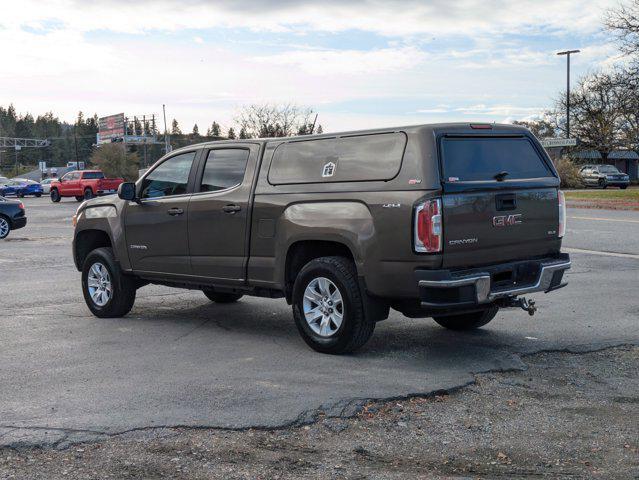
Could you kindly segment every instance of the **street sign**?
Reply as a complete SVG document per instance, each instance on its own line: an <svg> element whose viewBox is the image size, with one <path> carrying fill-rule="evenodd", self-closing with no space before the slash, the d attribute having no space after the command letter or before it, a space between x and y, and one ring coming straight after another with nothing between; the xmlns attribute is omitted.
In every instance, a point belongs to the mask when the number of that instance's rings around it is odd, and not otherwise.
<svg viewBox="0 0 639 480"><path fill-rule="evenodd" d="M39 169L41 172L45 172L47 168L46 163L45 161L40 161L39 164Z"/></svg>
<svg viewBox="0 0 639 480"><path fill-rule="evenodd" d="M567 138L569 139L561 138L546 138L540 140L541 145L545 148L558 147L562 147L577 146L577 138Z"/></svg>

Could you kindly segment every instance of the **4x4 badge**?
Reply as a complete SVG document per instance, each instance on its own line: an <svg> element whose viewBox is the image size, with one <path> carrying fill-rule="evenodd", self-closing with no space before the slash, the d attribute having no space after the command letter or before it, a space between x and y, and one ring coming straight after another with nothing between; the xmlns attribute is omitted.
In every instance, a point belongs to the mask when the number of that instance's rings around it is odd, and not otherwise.
<svg viewBox="0 0 639 480"><path fill-rule="evenodd" d="M334 174L336 167L335 163L331 162L327 163L323 166L322 174L322 177L332 177Z"/></svg>

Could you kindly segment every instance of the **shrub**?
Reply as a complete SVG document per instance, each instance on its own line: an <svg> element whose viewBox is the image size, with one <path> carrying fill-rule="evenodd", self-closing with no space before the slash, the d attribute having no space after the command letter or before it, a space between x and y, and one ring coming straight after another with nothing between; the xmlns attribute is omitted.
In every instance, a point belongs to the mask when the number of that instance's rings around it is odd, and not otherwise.
<svg viewBox="0 0 639 480"><path fill-rule="evenodd" d="M561 180L561 188L580 188L584 186L579 171L579 167L570 157L562 157L554 162L556 170L557 170Z"/></svg>
<svg viewBox="0 0 639 480"><path fill-rule="evenodd" d="M121 177L128 181L132 181L138 179L139 158L137 153L131 153L127 152L122 144L111 143L109 144L100 145L94 152L91 157L91 163L101 169L107 177Z"/></svg>

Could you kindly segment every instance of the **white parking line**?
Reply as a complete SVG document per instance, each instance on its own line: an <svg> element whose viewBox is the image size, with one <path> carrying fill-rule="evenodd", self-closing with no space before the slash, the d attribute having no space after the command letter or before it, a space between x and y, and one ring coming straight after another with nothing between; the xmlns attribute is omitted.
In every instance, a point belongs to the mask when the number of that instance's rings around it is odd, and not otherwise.
<svg viewBox="0 0 639 480"><path fill-rule="evenodd" d="M601 221L619 222L624 223L639 223L639 220L621 219L616 219L601 217L596 217L574 216L570 216L567 218L572 219L590 220Z"/></svg>
<svg viewBox="0 0 639 480"><path fill-rule="evenodd" d="M639 260L639 255L615 252L597 251L584 249L572 248L563 248L562 246L562 251L569 253L580 253L594 255L607 256L623 258L629 258Z"/></svg>

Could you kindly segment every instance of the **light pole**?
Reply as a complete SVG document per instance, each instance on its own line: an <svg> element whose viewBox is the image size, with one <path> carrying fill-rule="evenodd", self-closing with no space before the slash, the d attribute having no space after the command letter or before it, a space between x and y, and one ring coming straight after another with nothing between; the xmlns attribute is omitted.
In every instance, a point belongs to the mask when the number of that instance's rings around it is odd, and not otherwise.
<svg viewBox="0 0 639 480"><path fill-rule="evenodd" d="M557 55L566 55L567 59L567 77L566 100L566 139L570 138L570 76L570 55L574 53L579 53L581 50L570 50L566 51L558 52Z"/></svg>

